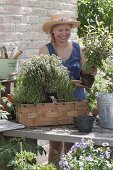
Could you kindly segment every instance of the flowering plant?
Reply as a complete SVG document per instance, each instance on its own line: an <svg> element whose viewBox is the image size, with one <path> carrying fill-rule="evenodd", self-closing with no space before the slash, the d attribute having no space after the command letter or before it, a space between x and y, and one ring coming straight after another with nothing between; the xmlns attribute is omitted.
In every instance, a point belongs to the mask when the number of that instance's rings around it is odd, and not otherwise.
<svg viewBox="0 0 113 170"><path fill-rule="evenodd" d="M112 170L113 168L113 160L111 158L111 151L108 143L103 143L102 146L99 147L95 146L93 141L92 140L88 140L86 141L83 139L81 139L80 143L76 142L72 147L68 153L64 155L63 154L59 163L61 169L64 170Z"/></svg>

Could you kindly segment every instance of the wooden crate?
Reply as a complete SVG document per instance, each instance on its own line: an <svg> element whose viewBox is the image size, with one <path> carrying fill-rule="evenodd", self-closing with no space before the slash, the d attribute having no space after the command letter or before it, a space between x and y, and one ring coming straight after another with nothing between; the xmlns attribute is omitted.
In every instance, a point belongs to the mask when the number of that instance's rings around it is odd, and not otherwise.
<svg viewBox="0 0 113 170"><path fill-rule="evenodd" d="M87 102L85 101L79 101L75 102L69 102L51 103L41 103L36 105L30 104L20 104L16 106L16 112L17 122L18 122L25 125L26 126L37 126L54 125L72 124L73 124L73 117L79 115L83 115L88 114L88 109Z"/></svg>

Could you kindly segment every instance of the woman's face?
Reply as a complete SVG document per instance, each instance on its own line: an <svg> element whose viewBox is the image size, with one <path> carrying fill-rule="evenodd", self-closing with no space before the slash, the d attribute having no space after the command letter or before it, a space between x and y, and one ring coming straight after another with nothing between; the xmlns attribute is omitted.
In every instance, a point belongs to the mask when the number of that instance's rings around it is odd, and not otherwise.
<svg viewBox="0 0 113 170"><path fill-rule="evenodd" d="M52 33L53 35L54 33L55 42L59 42L62 43L68 41L69 38L71 34L71 25L67 24L63 24L61 25L57 25L53 28Z"/></svg>

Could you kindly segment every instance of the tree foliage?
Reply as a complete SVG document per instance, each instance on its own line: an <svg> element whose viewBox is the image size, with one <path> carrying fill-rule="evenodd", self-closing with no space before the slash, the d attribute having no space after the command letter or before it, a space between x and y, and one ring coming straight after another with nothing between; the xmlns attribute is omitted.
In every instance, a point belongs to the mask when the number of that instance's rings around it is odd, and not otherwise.
<svg viewBox="0 0 113 170"><path fill-rule="evenodd" d="M78 19L81 23L81 25L79 29L78 28L78 33L79 37L82 37L85 32L86 28L85 26L91 25L96 27L97 28L98 28L98 24L99 22L103 22L104 26L104 27L108 27L110 32L112 32L113 30L113 0L78 0Z"/></svg>

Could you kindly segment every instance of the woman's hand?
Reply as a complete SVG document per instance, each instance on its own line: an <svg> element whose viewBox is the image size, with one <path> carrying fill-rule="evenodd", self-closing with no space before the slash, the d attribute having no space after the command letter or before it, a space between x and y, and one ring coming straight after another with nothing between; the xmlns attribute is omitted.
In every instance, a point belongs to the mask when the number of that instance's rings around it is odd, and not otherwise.
<svg viewBox="0 0 113 170"><path fill-rule="evenodd" d="M76 87L85 87L83 88L87 87L83 85L81 80L71 80L71 83Z"/></svg>

